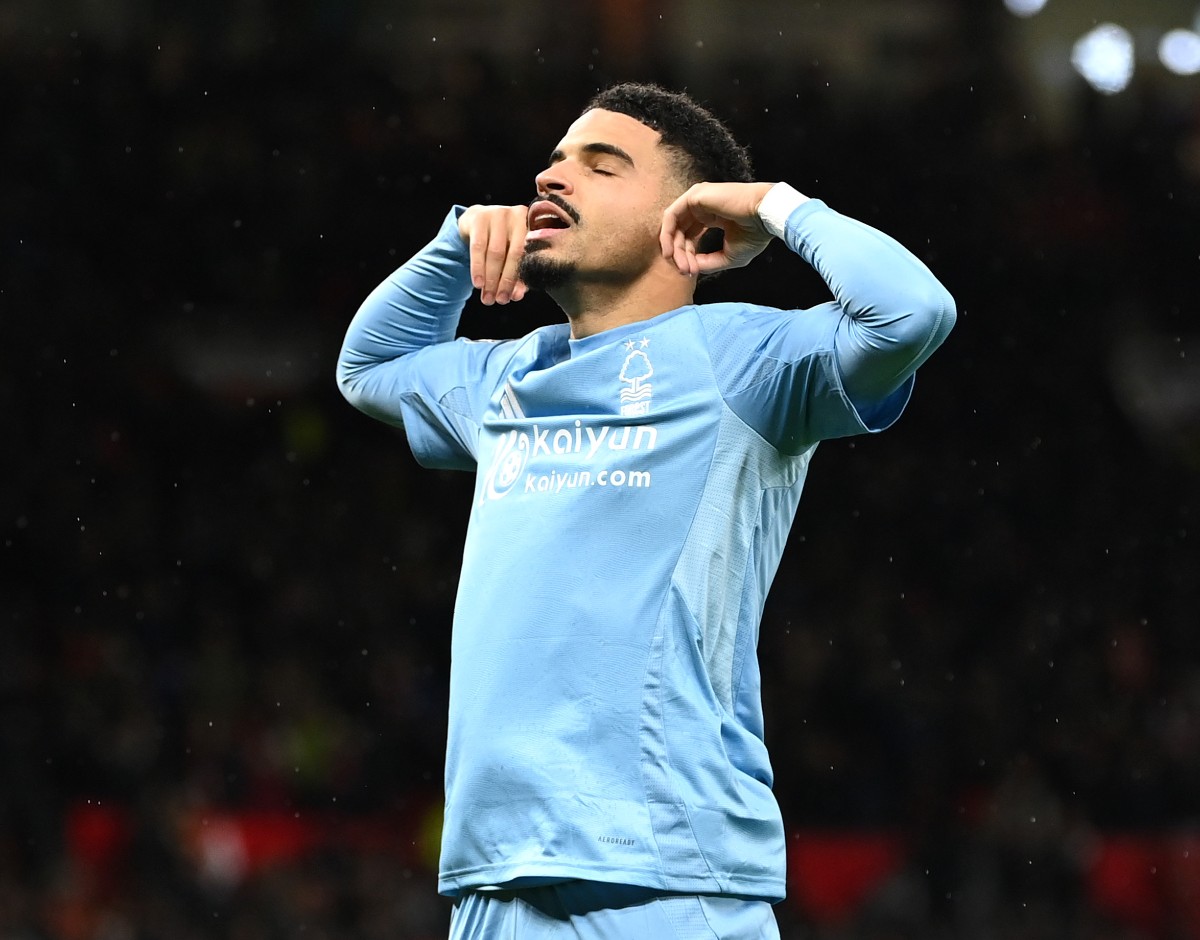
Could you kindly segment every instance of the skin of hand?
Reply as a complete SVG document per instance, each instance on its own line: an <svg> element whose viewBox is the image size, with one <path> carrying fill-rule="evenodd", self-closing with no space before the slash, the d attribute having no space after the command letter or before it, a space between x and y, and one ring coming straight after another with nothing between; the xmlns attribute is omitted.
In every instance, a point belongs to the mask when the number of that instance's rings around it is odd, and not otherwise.
<svg viewBox="0 0 1200 940"><path fill-rule="evenodd" d="M520 300L525 296L527 288L517 277L517 267L525 249L525 238L527 231L528 206L473 205L465 210L458 220L459 235L470 249L470 273L473 286L480 290L480 298L483 305L502 304Z"/></svg>
<svg viewBox="0 0 1200 940"><path fill-rule="evenodd" d="M660 239L660 247L665 258L673 262L682 274L692 276L745 266L765 249L773 237L766 229L758 214L759 206L773 183L716 183L702 182L692 186L664 210ZM725 242L719 251L697 254L697 246L702 235L711 228L723 229Z"/></svg>

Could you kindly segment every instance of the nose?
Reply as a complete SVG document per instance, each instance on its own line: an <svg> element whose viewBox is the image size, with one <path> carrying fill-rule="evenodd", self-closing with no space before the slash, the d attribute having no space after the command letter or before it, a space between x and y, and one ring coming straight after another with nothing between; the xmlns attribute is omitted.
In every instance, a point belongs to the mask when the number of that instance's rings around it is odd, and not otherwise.
<svg viewBox="0 0 1200 940"><path fill-rule="evenodd" d="M535 185L539 194L543 194L552 192L564 195L571 193L573 188L569 173L565 166L566 161L561 160L552 164L535 176Z"/></svg>

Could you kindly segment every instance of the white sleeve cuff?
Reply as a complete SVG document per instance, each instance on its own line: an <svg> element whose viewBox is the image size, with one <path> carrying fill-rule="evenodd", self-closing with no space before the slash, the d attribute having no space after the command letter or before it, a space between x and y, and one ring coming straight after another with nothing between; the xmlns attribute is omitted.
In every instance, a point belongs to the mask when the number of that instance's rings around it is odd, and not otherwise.
<svg viewBox="0 0 1200 940"><path fill-rule="evenodd" d="M760 204L758 214L768 231L775 237L783 238L787 220L794 210L809 199L785 182L778 182L771 187Z"/></svg>

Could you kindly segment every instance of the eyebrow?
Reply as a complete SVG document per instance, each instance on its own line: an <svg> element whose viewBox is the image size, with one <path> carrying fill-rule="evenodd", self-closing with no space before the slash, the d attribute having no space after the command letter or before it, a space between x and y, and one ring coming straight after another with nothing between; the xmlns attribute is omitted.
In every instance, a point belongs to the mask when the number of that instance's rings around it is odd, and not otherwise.
<svg viewBox="0 0 1200 940"><path fill-rule="evenodd" d="M633 159L624 149L612 144L601 142L594 142L582 145L580 149L583 153L593 155L601 154L612 156L628 164L631 168L636 166ZM551 165L566 158L566 154L560 149L556 149L550 154L548 162Z"/></svg>

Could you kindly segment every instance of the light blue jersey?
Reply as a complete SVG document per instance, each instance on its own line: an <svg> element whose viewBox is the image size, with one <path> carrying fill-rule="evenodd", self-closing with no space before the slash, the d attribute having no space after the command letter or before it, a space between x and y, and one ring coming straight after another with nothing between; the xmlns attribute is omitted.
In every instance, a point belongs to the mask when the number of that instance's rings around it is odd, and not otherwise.
<svg viewBox="0 0 1200 940"><path fill-rule="evenodd" d="M785 841L764 736L756 646L763 605L787 538L814 449L820 440L882 429L897 419L911 391L913 372L948 333L955 317L952 299L919 261L888 237L811 199L791 211L776 233L821 273L836 299L807 311L727 303L690 306L574 341L563 323L505 343L453 340L460 312L470 292L469 257L452 211L436 239L370 295L350 326L338 365L341 390L356 407L403 428L423 465L478 470L453 627L445 818L439 888L450 895L486 885L516 886L579 878L690 893L781 899L785 890Z"/></svg>

